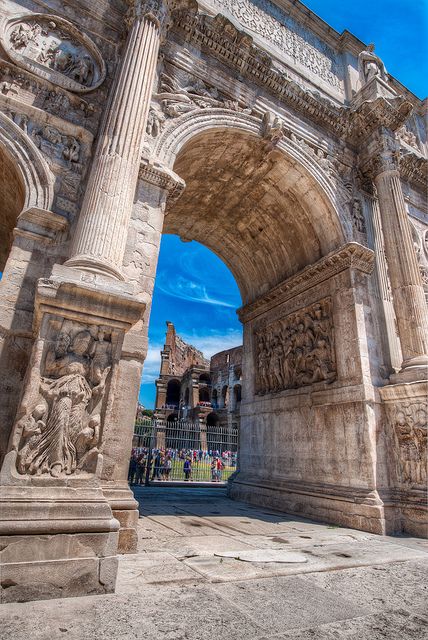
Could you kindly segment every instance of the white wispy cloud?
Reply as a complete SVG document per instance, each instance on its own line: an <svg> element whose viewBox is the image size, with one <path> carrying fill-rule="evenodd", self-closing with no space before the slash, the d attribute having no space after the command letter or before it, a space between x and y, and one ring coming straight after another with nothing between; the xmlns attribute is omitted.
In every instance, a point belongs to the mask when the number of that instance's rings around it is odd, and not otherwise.
<svg viewBox="0 0 428 640"><path fill-rule="evenodd" d="M210 295L205 284L188 278L179 274L172 275L165 272L160 272L157 277L157 285L159 290L172 297L191 302L203 303L213 305L231 308L237 307L236 305L225 300Z"/></svg>

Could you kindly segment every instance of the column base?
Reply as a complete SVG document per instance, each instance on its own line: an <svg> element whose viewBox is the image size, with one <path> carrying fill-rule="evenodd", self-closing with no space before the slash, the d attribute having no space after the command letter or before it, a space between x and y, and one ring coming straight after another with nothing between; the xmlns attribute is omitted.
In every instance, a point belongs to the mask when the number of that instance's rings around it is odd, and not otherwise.
<svg viewBox="0 0 428 640"><path fill-rule="evenodd" d="M92 273L96 273L107 277L122 281L126 280L119 268L106 262L94 258L90 256L80 255L71 258L64 263L64 266L74 268L83 271L88 271Z"/></svg>
<svg viewBox="0 0 428 640"><path fill-rule="evenodd" d="M390 383L395 384L428 381L428 356L422 356L420 357L409 360L403 362L402 367L400 371L391 375L390 378Z"/></svg>

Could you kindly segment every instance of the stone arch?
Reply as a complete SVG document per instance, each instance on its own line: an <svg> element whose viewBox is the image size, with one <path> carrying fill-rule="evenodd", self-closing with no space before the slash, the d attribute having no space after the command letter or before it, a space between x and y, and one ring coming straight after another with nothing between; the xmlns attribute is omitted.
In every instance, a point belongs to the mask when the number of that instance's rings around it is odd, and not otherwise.
<svg viewBox="0 0 428 640"><path fill-rule="evenodd" d="M345 212L336 206L333 184L326 172L291 140L285 137L276 146L260 137L261 122L255 117L220 109L211 109L180 117L166 128L158 141L155 152L157 159L174 170L188 184L182 196L168 207L163 232L179 235L183 240L197 240L216 253L229 267L239 286L244 304L252 301L285 279L343 245L349 237ZM224 151L238 144L234 158L242 170L240 176L232 175L234 187L229 189L230 198L226 204L220 197L216 212L207 213L207 197L194 189L198 182L212 185L222 167L212 164ZM240 199L236 186L248 179L252 170L259 183L255 188L266 200L265 206L253 207L251 215L238 216L236 212L248 195L245 191ZM265 169L270 171L270 183L261 181L260 177ZM212 221L204 230L200 222L204 214ZM233 205L235 210L234 217L225 213L220 215ZM223 194L226 190L227 176L221 177ZM247 144L248 154L242 153ZM217 231L222 228L221 238Z"/></svg>
<svg viewBox="0 0 428 640"><path fill-rule="evenodd" d="M0 210L0 224L2 240L0 247L0 270L3 270L12 242L12 234L17 222L18 217L26 211L38 209L45 210L50 208L53 198L53 177L45 160L25 132L4 114L0 112L0 158L2 198L2 210Z"/></svg>
<svg viewBox="0 0 428 640"><path fill-rule="evenodd" d="M179 380L175 378L169 380L167 384L166 403L167 406L173 406L178 408L180 396L180 391L181 385Z"/></svg>
<svg viewBox="0 0 428 640"><path fill-rule="evenodd" d="M165 128L157 141L152 155L161 163L172 169L176 158L185 145L190 142L195 135L200 135L213 129L220 129L233 130L255 136L261 139L262 121L255 116L223 109L215 108L211 109L205 109L198 112L192 111L171 121ZM298 142L294 142L290 137L284 135L275 146L277 150L301 165L312 177L323 191L330 205L336 212L343 230L344 239L351 240L353 236L352 225L345 206L349 199L345 185L330 176L315 159L313 155L306 152ZM345 194L344 199L339 196L343 190ZM289 134L293 134L292 127L289 123L290 129ZM271 144L267 140L266 145Z"/></svg>
<svg viewBox="0 0 428 640"><path fill-rule="evenodd" d="M54 194L54 178L47 163L32 141L19 126L4 114L0 112L0 146L13 164L19 173L25 188L25 194L24 209L35 207L42 209L49 209L52 203Z"/></svg>

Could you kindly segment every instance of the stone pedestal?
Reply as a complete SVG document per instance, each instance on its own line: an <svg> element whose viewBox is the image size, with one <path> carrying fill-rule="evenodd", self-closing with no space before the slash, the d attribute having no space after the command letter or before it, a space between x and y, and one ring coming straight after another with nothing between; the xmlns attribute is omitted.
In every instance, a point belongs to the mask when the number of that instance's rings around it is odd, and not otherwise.
<svg viewBox="0 0 428 640"><path fill-rule="evenodd" d="M415 536L428 537L428 515L426 494L427 482L427 469L428 385L424 381L414 383L389 385L379 390L384 404L384 418L385 438L389 455L389 488L382 495L385 505L385 511L388 521L396 523L396 529Z"/></svg>
<svg viewBox="0 0 428 640"><path fill-rule="evenodd" d="M102 486L107 420L118 375L117 367L125 333L141 316L146 306L132 295L132 287L56 265L50 280L39 280L36 296L35 315L36 338L25 380L25 388L1 474L1 497L0 520L3 600L10 601L112 592L115 584L119 527L135 530L135 517L116 519L111 511L114 505L117 514L129 509L129 489L106 492Z"/></svg>

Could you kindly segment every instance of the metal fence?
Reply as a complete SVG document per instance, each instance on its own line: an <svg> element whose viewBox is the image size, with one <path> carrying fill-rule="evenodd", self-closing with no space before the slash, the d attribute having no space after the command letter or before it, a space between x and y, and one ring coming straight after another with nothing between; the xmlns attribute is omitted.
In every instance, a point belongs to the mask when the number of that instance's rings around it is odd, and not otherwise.
<svg viewBox="0 0 428 640"><path fill-rule="evenodd" d="M156 482L209 482L224 483L236 469L238 449L238 428L221 425L212 426L180 420L169 421L147 418L143 418L136 421L128 479L131 484L148 484Z"/></svg>

